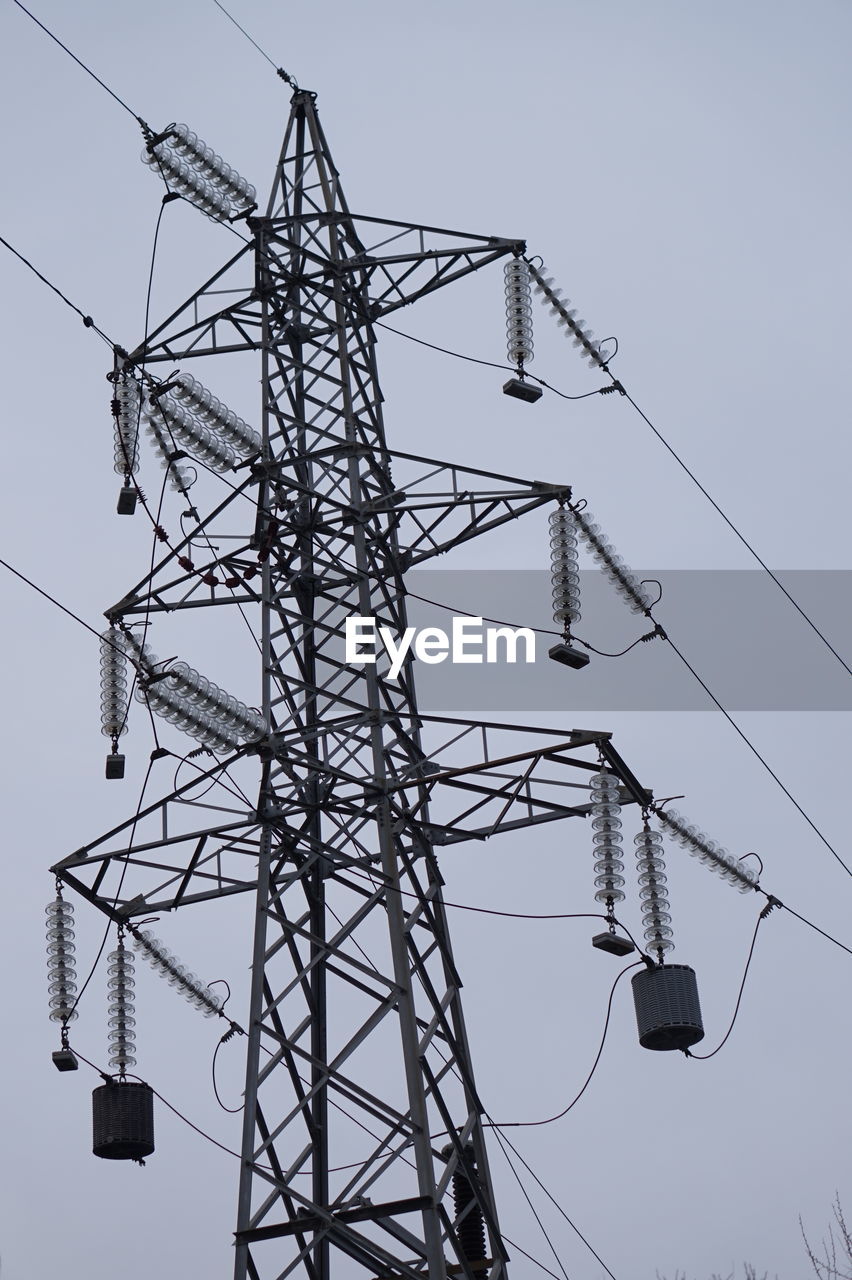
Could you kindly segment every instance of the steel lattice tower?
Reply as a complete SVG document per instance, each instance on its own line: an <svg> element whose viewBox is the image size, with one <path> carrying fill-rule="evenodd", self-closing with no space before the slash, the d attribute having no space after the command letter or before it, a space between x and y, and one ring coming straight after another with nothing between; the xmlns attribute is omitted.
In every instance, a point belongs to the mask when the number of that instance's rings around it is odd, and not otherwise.
<svg viewBox="0 0 852 1280"><path fill-rule="evenodd" d="M571 493L567 487L520 480L388 449L376 370L374 321L482 267L523 250L523 243L353 215L347 207L311 92L296 90L267 213L247 219L252 239L134 352L118 354L119 369L192 367L239 352L255 353L261 364L263 449L209 514L195 513L187 534L106 616L122 628L188 609L214 627L218 609L255 611L262 668L262 709L272 732L204 773L214 784L238 757L257 756L261 775L256 808L249 812L232 798L200 799L193 780L55 866L59 878L116 921L133 922L154 911L194 908L235 893L256 895L236 1251L236 1280L272 1280L302 1271L308 1278L506 1276L506 1254L498 1223L477 1094L434 848L589 813L588 780L601 754L639 804L648 798L602 733L548 731L418 714L411 659L393 680L385 657L356 667L345 662L340 628L346 615L369 616L399 636L407 625L404 574L450 548ZM196 564L200 547L225 547Z"/></svg>

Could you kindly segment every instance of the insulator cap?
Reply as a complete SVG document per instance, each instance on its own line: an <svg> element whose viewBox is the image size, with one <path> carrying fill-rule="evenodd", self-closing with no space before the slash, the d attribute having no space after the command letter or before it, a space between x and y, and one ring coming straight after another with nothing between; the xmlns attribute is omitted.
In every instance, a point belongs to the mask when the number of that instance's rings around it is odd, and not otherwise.
<svg viewBox="0 0 852 1280"><path fill-rule="evenodd" d="M154 1137L153 1092L148 1084L123 1081L112 1081L94 1089L92 1097L93 1119L93 1154L101 1158L117 1160L139 1160L152 1154L155 1148Z"/></svg>
<svg viewBox="0 0 852 1280"><path fill-rule="evenodd" d="M689 966L677 964L660 966L639 972L631 979L640 1045L648 1049L659 1051L684 1050L703 1039L704 1032L695 972Z"/></svg>

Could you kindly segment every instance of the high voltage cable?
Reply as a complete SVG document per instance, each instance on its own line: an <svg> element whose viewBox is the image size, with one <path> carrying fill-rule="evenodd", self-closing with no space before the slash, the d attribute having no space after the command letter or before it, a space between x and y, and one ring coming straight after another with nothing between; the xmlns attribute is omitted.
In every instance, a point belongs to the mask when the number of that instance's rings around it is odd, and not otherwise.
<svg viewBox="0 0 852 1280"><path fill-rule="evenodd" d="M506 1135L496 1131L501 1147L504 1142L520 1161L532 1178L589 1251L603 1268L612 1280L616 1280L615 1276L591 1244L572 1220L561 1205L538 1177L524 1158ZM520 1184L520 1179L509 1158L506 1158ZM490 1116L486 1110L485 1114L490 1121Z"/></svg>
<svg viewBox="0 0 852 1280"><path fill-rule="evenodd" d="M734 534L812 630L829 650L849 675L852 676L852 667L847 663L821 630L786 588L774 572L767 565L755 548L716 501L651 420L629 394L618 385L625 397L659 440L725 522Z"/></svg>
<svg viewBox="0 0 852 1280"><path fill-rule="evenodd" d="M569 1280L568 1275L553 1243L513 1163L507 1153L504 1145L502 1135L496 1130L497 1140L503 1155L527 1203L530 1210L560 1269L565 1280Z"/></svg>
<svg viewBox="0 0 852 1280"><path fill-rule="evenodd" d="M607 372L612 380L611 386L579 396L569 396L527 371L525 376L565 399L575 400L617 391L627 400L703 495L707 499L747 550L812 630L851 677L852 669L809 615L796 600L766 563L751 543L716 501L669 442L607 367ZM380 326L411 341L439 352L474 363L511 371L511 366L484 360L426 341L379 321L374 321Z"/></svg>
<svg viewBox="0 0 852 1280"><path fill-rule="evenodd" d="M784 903L780 903L781 908L829 941L833 943L852 956L852 948L841 942L837 938L830 934L808 919L798 913Z"/></svg>
<svg viewBox="0 0 852 1280"><path fill-rule="evenodd" d="M217 0L213 0L217 6L229 19L270 65L277 71L277 69L274 61L254 39L248 33L225 7Z"/></svg>
<svg viewBox="0 0 852 1280"><path fill-rule="evenodd" d="M852 869L844 860L814 821L797 800L755 745L722 704L671 638L666 635L667 642L738 735L787 797L797 811L844 870L852 877Z"/></svg>
<svg viewBox="0 0 852 1280"><path fill-rule="evenodd" d="M612 984L607 1004L603 1031L599 1047L591 1068L581 1088L569 1104L558 1113L544 1119L534 1121L490 1122L486 1126L500 1131L509 1127L539 1127L548 1125L561 1119L570 1112L581 1099L589 1086L598 1068L604 1049L609 1029L613 1002L617 986L623 976L632 969L643 966L644 961L640 960L631 964L620 970Z"/></svg>
<svg viewBox="0 0 852 1280"><path fill-rule="evenodd" d="M299 87L295 79L281 67L276 66L275 62L226 8L219 0L213 0L217 6L243 35L274 69L277 75L297 91Z"/></svg>
<svg viewBox="0 0 852 1280"><path fill-rule="evenodd" d="M39 586L24 574L9 563L4 559L0 558L1 565L31 588L50 602L100 640L100 632L93 627L48 592Z"/></svg>
<svg viewBox="0 0 852 1280"><path fill-rule="evenodd" d="M689 1049L684 1050L687 1057L694 1058L698 1060L709 1060L719 1053L727 1042L735 1026L740 1009L746 983L755 949L759 929L768 912L776 904L770 903L768 907L763 909L758 915L750 945L731 1021L725 1034L718 1046L709 1053L695 1054Z"/></svg>
<svg viewBox="0 0 852 1280"><path fill-rule="evenodd" d="M413 342L444 354L449 355L467 362L485 366L503 371L516 372L513 366L503 363L499 363L471 356L427 341L393 327L382 321L374 320L373 324L405 338ZM571 395L559 390L535 375L527 371L525 376L530 380L537 383L564 399L571 400L582 400L597 395L606 394L612 391L610 387L600 388L594 391L576 395Z"/></svg>
<svg viewBox="0 0 852 1280"><path fill-rule="evenodd" d="M17 258L26 266L72 310L80 317L86 327L94 330L109 347L114 350L114 345L107 335L95 324L91 317L85 313L78 307L56 286L45 276L21 253L4 237L0 235L0 242Z"/></svg>
<svg viewBox="0 0 852 1280"><path fill-rule="evenodd" d="M121 106L139 123L144 125L144 120L116 93L61 41L55 34L18 0L12 0L16 5L34 21L39 28L43 31L65 52Z"/></svg>
<svg viewBox="0 0 852 1280"><path fill-rule="evenodd" d="M544 1264L530 1254L514 1241L507 1236L504 1231L500 1231L503 1241L534 1264L540 1269L555 1280L559 1280L559 1277Z"/></svg>

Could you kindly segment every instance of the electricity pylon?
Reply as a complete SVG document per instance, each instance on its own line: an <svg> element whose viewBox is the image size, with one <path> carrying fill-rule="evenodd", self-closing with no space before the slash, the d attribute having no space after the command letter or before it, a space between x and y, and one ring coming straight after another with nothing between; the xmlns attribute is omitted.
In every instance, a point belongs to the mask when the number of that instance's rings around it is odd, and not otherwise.
<svg viewBox="0 0 852 1280"><path fill-rule="evenodd" d="M300 1271L311 1280L353 1276L439 1279L507 1274L483 1131L483 1111L469 1049L434 847L491 837L589 812L588 779L603 757L638 804L648 798L602 732L557 732L419 714L411 657L394 680L385 654L362 664L346 663L341 628L347 615L373 618L397 637L406 630L405 571L535 509L570 496L568 487L532 482L391 450L386 443L376 365L374 323L389 313L523 248L522 243L351 214L310 93L296 90L266 214L247 218L251 240L135 351L118 355L119 374L227 360L234 353L256 353L262 381L262 450L239 471L222 501L208 514L193 510L181 537L106 616L124 630L179 614L214 628L218 610L236 610L255 620L265 733L53 868L65 883L119 923L248 892L255 907L235 1274L238 1280L272 1280ZM235 800L228 770L254 756L261 773L256 807Z"/></svg>

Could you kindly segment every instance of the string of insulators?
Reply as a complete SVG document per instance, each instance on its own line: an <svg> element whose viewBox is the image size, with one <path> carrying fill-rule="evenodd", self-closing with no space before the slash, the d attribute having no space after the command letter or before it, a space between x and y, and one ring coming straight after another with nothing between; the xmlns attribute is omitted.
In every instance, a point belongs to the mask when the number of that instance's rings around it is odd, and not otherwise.
<svg viewBox="0 0 852 1280"><path fill-rule="evenodd" d="M100 639L100 700L102 733L115 743L128 729L127 719L128 701L127 670L128 664L121 633L115 627L102 632Z"/></svg>
<svg viewBox="0 0 852 1280"><path fill-rule="evenodd" d="M141 395L139 385L135 378L123 372L114 387L114 470L117 474L127 476L137 473L139 468L139 451L138 447L141 401Z"/></svg>
<svg viewBox="0 0 852 1280"><path fill-rule="evenodd" d="M167 686L164 679L156 678L157 656L147 644L142 644L133 632L125 632L124 637L125 645L137 669L139 676L134 696L137 701L147 705L149 709L214 751L229 751L239 747L239 736L222 721L209 714Z"/></svg>
<svg viewBox="0 0 852 1280"><path fill-rule="evenodd" d="M124 648L141 676L146 677L152 673L158 662L158 658L149 645L140 641L134 631L127 630L120 633Z"/></svg>
<svg viewBox="0 0 852 1280"><path fill-rule="evenodd" d="M533 264L527 264L537 292L541 295L542 302L549 307L552 314L556 316L559 326L567 327L573 338L573 345L581 349L584 356L592 366L605 367L606 362L602 354L600 343L594 340L593 331L585 327L586 321L577 318L577 309L570 306L570 300L564 297L561 289L555 287L553 278L544 276Z"/></svg>
<svg viewBox="0 0 852 1280"><path fill-rule="evenodd" d="M245 456L259 452L261 448L261 436L231 409L226 406L211 392L190 374L182 373L177 376L171 394L181 401L213 430L219 433L238 454Z"/></svg>
<svg viewBox="0 0 852 1280"><path fill-rule="evenodd" d="M743 893L756 888L758 884L758 873L747 864L735 858L724 848L708 838L705 833L691 823L675 809L656 810L659 819L677 843Z"/></svg>
<svg viewBox="0 0 852 1280"><path fill-rule="evenodd" d="M601 769L591 782L591 808L595 865L595 900L610 908L616 903L624 900L624 865L623 861L621 807L619 800L619 782L613 774Z"/></svg>
<svg viewBox="0 0 852 1280"><path fill-rule="evenodd" d="M649 951L657 954L658 960L662 964L666 952L673 950L674 944L661 833L651 829L646 822L642 831L634 837L635 852L645 940Z"/></svg>
<svg viewBox="0 0 852 1280"><path fill-rule="evenodd" d="M213 751L231 751L240 745L237 733L215 718L194 705L187 699L172 690L165 688L163 682L147 683L139 681L135 693L136 700L147 704L151 711L175 726Z"/></svg>
<svg viewBox="0 0 852 1280"><path fill-rule="evenodd" d="M145 412L146 433L159 456L161 464L166 471L172 488L184 495L194 482L195 476L191 470L180 465L173 455L176 451L167 436L162 419L157 414Z"/></svg>
<svg viewBox="0 0 852 1280"><path fill-rule="evenodd" d="M509 361L522 371L525 364L531 362L534 357L530 276L529 266L523 258L514 258L504 265L504 286L506 310L507 340L507 353Z"/></svg>
<svg viewBox="0 0 852 1280"><path fill-rule="evenodd" d="M136 1064L135 1049L135 967L133 955L125 947L123 938L119 938L118 947L108 955L109 1064L123 1076L129 1068Z"/></svg>
<svg viewBox="0 0 852 1280"><path fill-rule="evenodd" d="M237 699L183 661L175 662L168 670L164 682L170 690L187 700L201 711L214 717L218 723L235 733L244 741L256 741L269 733L269 725L260 712Z"/></svg>
<svg viewBox="0 0 852 1280"><path fill-rule="evenodd" d="M222 221L233 218L239 212L253 205L256 199L256 189L184 124L172 124L157 141L148 144L142 153L142 161L162 175L170 187L214 220Z"/></svg>
<svg viewBox="0 0 852 1280"><path fill-rule="evenodd" d="M50 1020L64 1024L76 1019L77 1013L75 1006L77 994L75 952L74 907L57 894L56 898L45 908L46 919Z"/></svg>
<svg viewBox="0 0 852 1280"><path fill-rule="evenodd" d="M223 997L213 991L192 972L182 965L174 955L148 930L134 930L132 935L135 947L144 955L156 972L184 995L191 1005L208 1017L216 1015L221 1011L224 1001Z"/></svg>
<svg viewBox="0 0 852 1280"><path fill-rule="evenodd" d="M174 440L197 459L215 471L224 472L233 469L237 461L236 451L219 433L209 426L171 395L167 393L147 400L143 411L147 422L159 419L166 427Z"/></svg>
<svg viewBox="0 0 852 1280"><path fill-rule="evenodd" d="M599 525L594 522L586 509L581 510L573 509L577 528L586 543L593 557L633 612L648 614L653 603L649 594L604 536Z"/></svg>
<svg viewBox="0 0 852 1280"><path fill-rule="evenodd" d="M579 621L581 617L580 598L580 583L577 533L574 513L569 507L559 507L549 514L551 558L553 620L563 625L566 635L570 635L571 624Z"/></svg>

